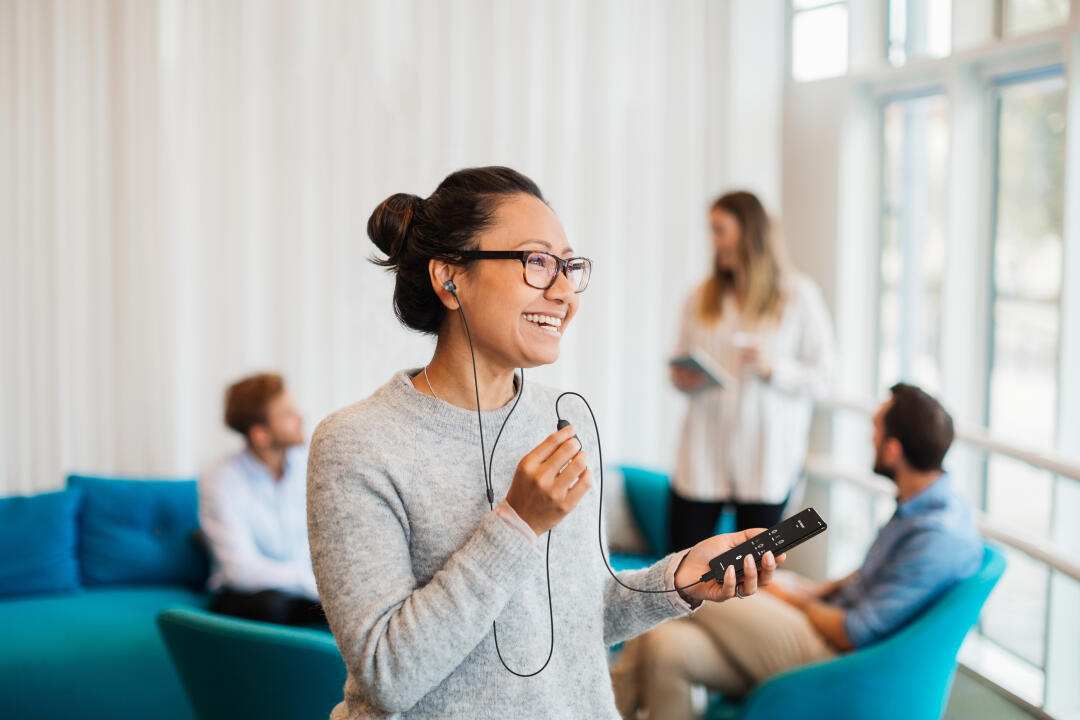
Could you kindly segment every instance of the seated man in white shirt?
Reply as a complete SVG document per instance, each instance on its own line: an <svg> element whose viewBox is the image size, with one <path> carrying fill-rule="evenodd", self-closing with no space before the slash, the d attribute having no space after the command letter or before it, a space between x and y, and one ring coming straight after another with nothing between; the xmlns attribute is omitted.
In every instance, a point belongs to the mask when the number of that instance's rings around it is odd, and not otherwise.
<svg viewBox="0 0 1080 720"><path fill-rule="evenodd" d="M246 449L218 464L198 480L200 523L211 550L211 573L207 586L215 595L210 610L232 616L293 625L326 622L318 598L310 557L306 521L306 484L307 454L302 417L279 374L259 374L240 381L228 388L225 399L225 423L245 438Z"/></svg>

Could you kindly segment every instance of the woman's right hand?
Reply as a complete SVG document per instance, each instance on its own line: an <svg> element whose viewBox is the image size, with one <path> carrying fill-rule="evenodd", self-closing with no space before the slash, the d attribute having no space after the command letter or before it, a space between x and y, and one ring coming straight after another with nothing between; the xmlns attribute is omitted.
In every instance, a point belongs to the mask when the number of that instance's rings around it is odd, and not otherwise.
<svg viewBox="0 0 1080 720"><path fill-rule="evenodd" d="M703 374L685 367L671 366L671 379L676 388L681 391L687 393L692 393L702 388L707 380Z"/></svg>
<svg viewBox="0 0 1080 720"><path fill-rule="evenodd" d="M554 527L575 507L590 487L592 479L587 456L574 436L576 431L572 424L552 434L522 459L518 466L506 499L518 516L527 523L538 536Z"/></svg>

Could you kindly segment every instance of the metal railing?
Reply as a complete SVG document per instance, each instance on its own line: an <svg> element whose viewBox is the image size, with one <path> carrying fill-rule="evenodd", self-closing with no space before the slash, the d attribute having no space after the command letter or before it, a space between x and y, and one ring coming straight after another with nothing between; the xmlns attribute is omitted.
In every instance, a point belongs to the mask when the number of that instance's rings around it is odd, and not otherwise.
<svg viewBox="0 0 1080 720"><path fill-rule="evenodd" d="M980 531L984 537L1017 550L1080 582L1080 564L1070 559L1070 555L1062 548L1045 538L1039 537L990 517L977 509L975 513ZM838 480L876 494L895 497L896 489L892 483L868 472L862 472L843 467L826 458L812 456L806 461L805 472L812 478L829 481Z"/></svg>
<svg viewBox="0 0 1080 720"><path fill-rule="evenodd" d="M1002 521L976 509L975 513L979 530L984 537L1019 552L1055 572L1080 583L1080 566L1071 553L1047 537ZM1061 477L1080 482L1080 465L1053 452L1026 447L995 437L984 428L959 425L955 429L955 442L990 455L1006 456ZM829 456L812 455L807 459L805 470L808 478L829 483L839 482L880 497L895 497L897 492L893 483L870 472L840 465ZM868 420L872 417L878 406L872 401L860 398L832 396L818 402L816 407L830 413L841 411L852 412ZM1011 689L985 677L990 685L996 685L1015 701L1039 717L1049 717L1044 708L1014 694ZM1038 666L1040 672L1045 673L1047 658L1044 653L1043 664ZM1045 620L1047 634L1051 632L1048 614ZM1044 686L1042 697L1045 704L1046 691ZM978 668L969 668L980 674Z"/></svg>
<svg viewBox="0 0 1080 720"><path fill-rule="evenodd" d="M992 436L985 428L958 424L955 428L955 440L988 452L1013 458L1063 477L1067 477L1080 482L1080 465L1052 451L1041 450L1014 444ZM873 400L839 396L831 396L816 402L819 408L830 411L845 410L871 417L878 407Z"/></svg>

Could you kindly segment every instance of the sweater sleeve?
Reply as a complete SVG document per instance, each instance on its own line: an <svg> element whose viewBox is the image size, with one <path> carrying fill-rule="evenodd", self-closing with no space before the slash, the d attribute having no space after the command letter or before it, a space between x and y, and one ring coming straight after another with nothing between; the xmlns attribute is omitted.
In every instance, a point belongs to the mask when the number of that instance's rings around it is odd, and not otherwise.
<svg viewBox="0 0 1080 720"><path fill-rule="evenodd" d="M605 578L604 593L604 641L609 646L639 635L665 620L687 614L691 608L683 603L684 609L671 602L670 593L655 592L651 593L636 592L621 585L609 575ZM672 562L676 560L678 554L671 554L649 567L638 570L616 572L620 581L633 588L661 591L669 588L667 575Z"/></svg>
<svg viewBox="0 0 1080 720"><path fill-rule="evenodd" d="M373 704L392 712L404 712L440 684L491 631L492 624L516 589L542 559L525 537L492 511L482 518L475 531L426 584L421 585L412 572L407 516L394 484L383 473L362 467L363 450L350 438L348 444L322 426L313 435L308 468L308 528L314 570L324 610L350 675Z"/></svg>

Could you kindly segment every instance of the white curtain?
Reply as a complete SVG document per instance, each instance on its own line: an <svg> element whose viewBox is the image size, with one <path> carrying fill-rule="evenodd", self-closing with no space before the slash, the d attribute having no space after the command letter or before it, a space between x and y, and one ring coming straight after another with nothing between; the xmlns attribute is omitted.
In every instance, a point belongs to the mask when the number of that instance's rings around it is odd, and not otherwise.
<svg viewBox="0 0 1080 720"><path fill-rule="evenodd" d="M680 402L667 383L665 365L682 297L708 266L705 212L710 197L735 181L777 177L771 130L767 132L754 170L740 177L730 159L755 155L730 129L777 126L779 76L732 91L724 40L740 3L700 0L427 1L179 0L78 1L0 0L0 495L59 487L68 471L190 476L239 443L222 425L222 392L227 383L255 370L280 370L306 410L309 431L328 412L369 395L397 369L426 363L432 342L401 328L392 315L392 278L366 260L375 251L364 231L370 211L397 190L426 195L453 169L480 164L508 164L536 179L562 220L574 247L595 260L594 279L556 365L530 372L527 378L581 391L596 409L607 459L668 466L681 416ZM737 90L756 100L739 110L728 94ZM776 201L775 186L754 188Z"/></svg>

